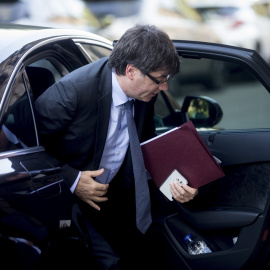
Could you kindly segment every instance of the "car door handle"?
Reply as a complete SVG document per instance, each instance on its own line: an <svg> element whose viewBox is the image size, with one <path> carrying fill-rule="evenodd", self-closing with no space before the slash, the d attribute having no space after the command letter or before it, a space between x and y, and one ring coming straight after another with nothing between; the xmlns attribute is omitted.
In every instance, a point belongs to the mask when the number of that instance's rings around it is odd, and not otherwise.
<svg viewBox="0 0 270 270"><path fill-rule="evenodd" d="M211 132L208 138L208 142L213 143L215 138L216 134L220 134L222 132Z"/></svg>

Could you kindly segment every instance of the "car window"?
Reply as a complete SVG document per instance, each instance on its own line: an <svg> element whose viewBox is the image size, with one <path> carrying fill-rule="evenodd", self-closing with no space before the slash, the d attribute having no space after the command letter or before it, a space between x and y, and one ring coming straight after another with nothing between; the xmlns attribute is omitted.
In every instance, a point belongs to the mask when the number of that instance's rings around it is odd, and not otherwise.
<svg viewBox="0 0 270 270"><path fill-rule="evenodd" d="M33 100L35 100L48 88L53 84L64 76L70 72L65 67L65 66L58 61L57 61L53 58L44 58L36 61L30 64L25 68L30 85L31 89L30 89L33 96Z"/></svg>
<svg viewBox="0 0 270 270"><path fill-rule="evenodd" d="M167 131L172 128L182 123L178 121L176 121L174 113L176 112L180 112L181 108L174 98L173 98L169 92L164 92L162 91L157 97L154 108L154 118L156 131L157 135Z"/></svg>
<svg viewBox="0 0 270 270"><path fill-rule="evenodd" d="M111 49L104 47L96 45L90 44L82 43L80 44L86 52L90 58L92 62L97 60L106 56L109 56L111 52Z"/></svg>
<svg viewBox="0 0 270 270"><path fill-rule="evenodd" d="M23 80L23 75L18 76L12 88L3 117L1 122L0 141L0 152L18 149L25 148L37 145L37 141L34 122L33 118L32 109L26 89L25 84L25 80Z"/></svg>
<svg viewBox="0 0 270 270"><path fill-rule="evenodd" d="M51 72L54 78L54 81L58 81L62 76L51 61L47 59L41 59L33 63L28 66L29 67L43 68L46 69Z"/></svg>
<svg viewBox="0 0 270 270"><path fill-rule="evenodd" d="M269 111L270 96L268 92L258 79L247 69L239 64L209 59L197 59L181 58L181 68L180 73L175 76L169 83L169 91L181 106L183 102L184 98L188 95L206 96L215 100L220 106L223 112L223 116L221 120L215 128L222 129L243 129L266 128L270 128Z"/></svg>
<svg viewBox="0 0 270 270"><path fill-rule="evenodd" d="M0 152L29 147L38 146L38 140L36 132L35 120L33 114L33 106L34 102L45 90L62 77L69 73L67 68L53 57L48 56L48 57L39 59L29 63L25 68L25 72L21 75L17 76L16 80L11 90L1 124L0 139ZM29 89L28 93L26 89ZM30 97L31 103L29 100Z"/></svg>

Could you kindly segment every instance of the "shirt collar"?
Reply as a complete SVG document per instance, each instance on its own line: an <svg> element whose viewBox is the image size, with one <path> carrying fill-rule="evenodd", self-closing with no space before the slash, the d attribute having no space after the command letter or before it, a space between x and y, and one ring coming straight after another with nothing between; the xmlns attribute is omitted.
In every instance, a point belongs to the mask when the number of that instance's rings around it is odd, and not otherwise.
<svg viewBox="0 0 270 270"><path fill-rule="evenodd" d="M127 96L121 88L119 84L115 73L113 69L112 74L112 97L114 106L118 106L123 104L132 99Z"/></svg>

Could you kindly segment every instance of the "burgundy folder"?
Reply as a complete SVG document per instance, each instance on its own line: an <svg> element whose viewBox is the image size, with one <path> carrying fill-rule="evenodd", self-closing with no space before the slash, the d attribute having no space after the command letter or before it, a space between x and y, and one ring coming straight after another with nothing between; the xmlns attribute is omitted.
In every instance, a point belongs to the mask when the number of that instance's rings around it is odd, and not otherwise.
<svg viewBox="0 0 270 270"><path fill-rule="evenodd" d="M175 168L188 180L190 186L194 188L198 188L206 184L224 176L224 174L221 168L202 139L191 121L189 121L179 127L143 143L141 145L146 169L157 186L159 188Z"/></svg>

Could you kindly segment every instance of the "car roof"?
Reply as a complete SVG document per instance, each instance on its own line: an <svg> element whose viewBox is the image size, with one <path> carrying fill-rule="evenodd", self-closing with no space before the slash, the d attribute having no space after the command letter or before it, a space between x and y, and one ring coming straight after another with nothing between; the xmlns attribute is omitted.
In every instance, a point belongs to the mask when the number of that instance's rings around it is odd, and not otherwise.
<svg viewBox="0 0 270 270"><path fill-rule="evenodd" d="M27 25L5 24L0 24L0 40L1 38L0 47L1 52L0 57L0 63L9 56L26 45L30 44L34 45L38 43L42 40L50 39L58 37L59 38L83 38L95 40L106 43L107 44L112 45L111 41L95 34L85 31L74 29L62 29L43 27L31 26Z"/></svg>

